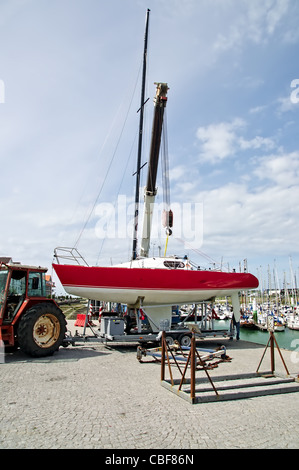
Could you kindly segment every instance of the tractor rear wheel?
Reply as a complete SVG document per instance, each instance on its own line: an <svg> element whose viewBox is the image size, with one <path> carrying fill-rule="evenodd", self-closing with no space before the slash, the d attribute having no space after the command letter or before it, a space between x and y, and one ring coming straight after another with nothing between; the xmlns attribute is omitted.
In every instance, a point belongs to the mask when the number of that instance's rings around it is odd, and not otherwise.
<svg viewBox="0 0 299 470"><path fill-rule="evenodd" d="M66 330L66 320L61 310L56 305L49 302L36 304L23 314L19 322L17 336L20 349L27 354L34 357L42 357L50 355L59 349L65 336Z"/></svg>

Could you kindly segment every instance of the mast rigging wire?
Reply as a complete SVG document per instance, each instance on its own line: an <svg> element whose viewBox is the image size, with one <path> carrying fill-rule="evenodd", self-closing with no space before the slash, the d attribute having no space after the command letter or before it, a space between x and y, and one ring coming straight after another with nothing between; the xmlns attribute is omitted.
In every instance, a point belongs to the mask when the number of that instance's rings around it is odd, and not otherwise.
<svg viewBox="0 0 299 470"><path fill-rule="evenodd" d="M197 254L201 256L211 263L220 267L221 269L222 263L218 262L213 259L208 255L198 249L197 249L193 247L187 242L184 240L180 238L176 237L175 239L182 243L182 244L186 245L193 251Z"/></svg>
<svg viewBox="0 0 299 470"><path fill-rule="evenodd" d="M126 165L122 177L118 190L115 201L114 202L114 207L115 205L120 193L120 190L122 186L127 170L133 151L134 146L136 141L137 135L137 130L135 136L135 137L131 147L131 151L130 151L128 156ZM102 252L103 246L106 239L107 238L103 238L102 241L101 245L97 258L96 265L98 265L100 256Z"/></svg>
<svg viewBox="0 0 299 470"><path fill-rule="evenodd" d="M111 159L98 193L93 205L85 222L74 245L76 249L78 245L89 221L98 201L104 186L106 182L107 177L109 173L120 143L129 115L136 90L141 68L140 66L139 70L130 102L128 110L126 114L122 128L119 137L117 141L116 146ZM107 139L106 137L105 143ZM103 150L103 145L102 148Z"/></svg>

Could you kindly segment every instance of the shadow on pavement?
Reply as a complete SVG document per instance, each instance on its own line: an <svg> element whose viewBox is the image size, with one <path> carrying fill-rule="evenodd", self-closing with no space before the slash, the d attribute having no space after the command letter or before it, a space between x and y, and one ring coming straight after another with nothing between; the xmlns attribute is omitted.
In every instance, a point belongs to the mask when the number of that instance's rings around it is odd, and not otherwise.
<svg viewBox="0 0 299 470"><path fill-rule="evenodd" d="M5 353L5 358L4 363L44 363L67 362L78 361L78 360L109 355L112 353L109 351L101 351L97 350L91 346L85 347L76 346L72 348L61 348L51 356L36 358L28 356L19 349L13 352Z"/></svg>

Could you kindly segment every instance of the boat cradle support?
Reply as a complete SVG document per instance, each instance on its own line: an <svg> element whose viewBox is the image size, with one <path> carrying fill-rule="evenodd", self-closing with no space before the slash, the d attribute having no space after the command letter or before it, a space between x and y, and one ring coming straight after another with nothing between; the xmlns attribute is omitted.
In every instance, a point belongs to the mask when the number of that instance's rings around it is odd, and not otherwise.
<svg viewBox="0 0 299 470"><path fill-rule="evenodd" d="M165 339L165 335L163 332L162 337L161 366L161 385L168 390L192 404L234 400L279 394L299 392L299 377L285 376L273 373L273 371L260 373L256 372L217 376L211 376L208 371L209 367L203 359L197 353L194 334L192 337L191 346L183 373L180 369L176 358L172 358L179 371L181 376L179 378L175 377L171 366L174 364L170 362L171 353ZM196 370L203 370L207 377L196 377ZM166 363L168 366L169 374L169 378L166 378ZM189 366L190 379L186 375ZM223 361L231 359L223 357ZM197 368L198 362L201 367Z"/></svg>

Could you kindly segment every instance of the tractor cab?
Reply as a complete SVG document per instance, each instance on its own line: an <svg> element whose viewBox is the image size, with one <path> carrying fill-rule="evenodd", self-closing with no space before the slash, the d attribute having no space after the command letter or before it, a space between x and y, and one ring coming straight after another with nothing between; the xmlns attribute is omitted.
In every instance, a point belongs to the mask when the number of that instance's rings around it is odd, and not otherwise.
<svg viewBox="0 0 299 470"><path fill-rule="evenodd" d="M0 262L0 338L7 346L20 346L21 349L30 355L35 356L45 356L51 354L58 349L65 335L66 325L65 318L58 306L53 300L46 297L46 288L45 275L47 268L22 265L18 263L6 262Z"/></svg>
<svg viewBox="0 0 299 470"><path fill-rule="evenodd" d="M33 301L40 297L45 298L46 296L45 273L48 268L40 268L18 265L20 264L11 264L0 267L0 317L3 321L3 323L11 323L14 319L25 300L29 301L29 300Z"/></svg>

